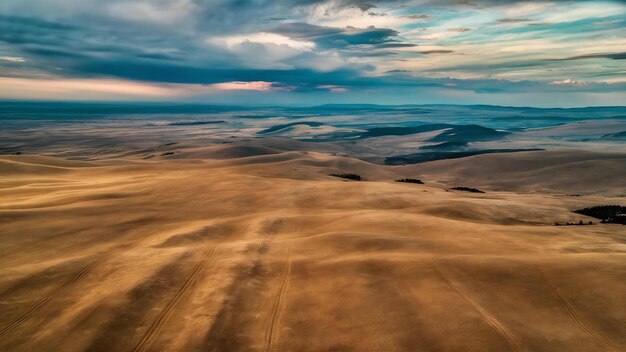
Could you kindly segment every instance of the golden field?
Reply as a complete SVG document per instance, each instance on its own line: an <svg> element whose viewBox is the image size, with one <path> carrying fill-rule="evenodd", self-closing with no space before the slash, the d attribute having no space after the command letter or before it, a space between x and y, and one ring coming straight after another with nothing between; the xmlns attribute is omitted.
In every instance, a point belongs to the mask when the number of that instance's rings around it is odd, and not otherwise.
<svg viewBox="0 0 626 352"><path fill-rule="evenodd" d="M187 157L143 160L129 157L81 162L53 156L0 156L0 351L622 351L626 348L626 229L623 225L553 226L557 222L596 220L570 212L587 205L623 204L625 156L544 152L488 155L407 166L382 166L324 153L299 151L255 156L227 154L224 145L187 151ZM361 183L328 176L331 172L355 172L366 178ZM445 190L458 184L485 189L484 195ZM424 185L392 182L401 177L422 177ZM212 152L234 157L218 159L208 157ZM532 166L525 170L510 169L525 163Z"/></svg>

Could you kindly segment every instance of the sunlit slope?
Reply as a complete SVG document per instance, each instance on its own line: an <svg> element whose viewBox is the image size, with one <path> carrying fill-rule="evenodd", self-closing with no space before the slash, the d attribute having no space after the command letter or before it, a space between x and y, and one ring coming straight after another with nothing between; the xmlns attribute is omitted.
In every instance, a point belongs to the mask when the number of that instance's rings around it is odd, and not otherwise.
<svg viewBox="0 0 626 352"><path fill-rule="evenodd" d="M149 350L228 351L346 350L403 351L425 350L616 351L625 349L626 231L622 225L553 226L554 222L597 221L569 211L592 204L624 203L623 199L604 196L563 197L559 191L519 194L505 191L476 194L445 190L444 170L432 168L433 179L424 171L425 185L394 183L394 179L419 173L417 167L386 167L325 154L290 152L216 160L182 159L175 160L78 162L54 158L16 156L0 158L0 325L0 349L14 351L58 350L71 351ZM357 172L367 181L353 182L327 176L332 172Z"/></svg>

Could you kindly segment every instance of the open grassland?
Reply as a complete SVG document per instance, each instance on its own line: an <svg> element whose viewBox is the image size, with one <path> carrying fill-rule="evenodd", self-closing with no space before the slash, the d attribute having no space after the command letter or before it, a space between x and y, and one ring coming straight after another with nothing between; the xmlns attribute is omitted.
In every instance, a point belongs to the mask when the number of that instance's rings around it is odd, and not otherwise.
<svg viewBox="0 0 626 352"><path fill-rule="evenodd" d="M208 159L202 150L190 150L188 158L117 159L75 162L60 157L0 156L0 351L592 351L626 351L626 227L621 225L553 226L557 223L596 220L570 211L599 204L625 205L623 181L624 160L538 152L488 155L401 167L382 166L323 153L299 152L236 155L239 151L229 148L232 158ZM362 183L331 177L329 173L354 173L364 177ZM476 186L487 193L445 191L453 186ZM575 174L603 181L582 186ZM419 177L425 184L393 182L406 177ZM507 157L511 166L502 166Z"/></svg>

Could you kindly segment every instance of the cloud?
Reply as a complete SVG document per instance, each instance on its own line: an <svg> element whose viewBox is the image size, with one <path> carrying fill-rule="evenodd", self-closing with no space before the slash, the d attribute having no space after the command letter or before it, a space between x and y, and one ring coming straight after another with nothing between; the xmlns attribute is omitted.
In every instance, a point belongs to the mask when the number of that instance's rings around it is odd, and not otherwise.
<svg viewBox="0 0 626 352"><path fill-rule="evenodd" d="M444 89L482 94L501 94L531 91L550 93L571 91L618 94L625 73L617 67L626 56L622 50L626 44L623 33L626 4L619 1L501 1L497 0L447 1L340 0L212 1L182 0L91 0L3 0L0 11L0 76L27 79L38 78L42 88L60 89L61 83L125 82L111 85L127 93L129 81L137 83L137 91L162 92L176 96L183 90L200 94L298 94L342 92L339 96L367 99L371 91L404 92L409 100L416 90ZM91 94L112 94L99 85ZM552 83L566 81L563 77L585 85Z"/></svg>
<svg viewBox="0 0 626 352"><path fill-rule="evenodd" d="M316 44L310 41L294 40L286 36L274 33L259 32L248 34L219 37L211 37L207 39L207 42L225 45L231 47L245 43L255 43L279 45L284 45L295 49L304 50L312 50Z"/></svg>
<svg viewBox="0 0 626 352"><path fill-rule="evenodd" d="M402 16L402 17L413 20L426 20L431 18L431 16L426 14L409 14L411 15L406 15Z"/></svg>
<svg viewBox="0 0 626 352"><path fill-rule="evenodd" d="M454 3L458 5L464 5L473 7L477 7L480 6L476 3L472 1L468 0L455 0Z"/></svg>
<svg viewBox="0 0 626 352"><path fill-rule="evenodd" d="M526 18L501 18L496 21L503 23L517 23L530 22L533 20Z"/></svg>
<svg viewBox="0 0 626 352"><path fill-rule="evenodd" d="M626 52L620 52L618 53L598 53L581 55L575 56L559 59L551 59L554 61L568 61L577 60L594 59L603 58L617 60L626 60Z"/></svg>
<svg viewBox="0 0 626 352"><path fill-rule="evenodd" d="M218 90L246 90L261 91L284 90L289 90L288 88L280 85L275 82L257 81L248 82L238 81L231 82L214 83L210 86Z"/></svg>
<svg viewBox="0 0 626 352"><path fill-rule="evenodd" d="M103 4L105 9L109 12L112 17L138 22L154 23L160 25L171 25L178 24L190 17L191 14L199 8L197 4L190 0L173 0L162 2L138 1L133 1L113 2L109 4Z"/></svg>
<svg viewBox="0 0 626 352"><path fill-rule="evenodd" d="M0 98L37 99L60 99L64 100L71 99L113 99L120 100L154 98L170 98L187 95L192 91L187 87L179 85L168 85L138 82L116 79L48 78L42 79L7 77L0 77L0 86L12 88L0 92Z"/></svg>
<svg viewBox="0 0 626 352"><path fill-rule="evenodd" d="M315 43L322 48L343 48L358 45L383 45L396 44L394 37L398 36L399 32L393 29L369 27L363 29L351 27L342 28L326 27L299 22L283 24L270 30L274 33L280 34L296 40L310 41Z"/></svg>
<svg viewBox="0 0 626 352"><path fill-rule="evenodd" d="M0 56L0 61L15 63L20 63L28 61L23 57L7 56Z"/></svg>
<svg viewBox="0 0 626 352"><path fill-rule="evenodd" d="M346 92L348 89L344 87L333 85L321 85L317 86L318 89L327 90L334 93L339 93Z"/></svg>
<svg viewBox="0 0 626 352"><path fill-rule="evenodd" d="M429 50L421 51L418 53L425 54L443 54L452 53L455 51L451 50L447 50L439 49L437 50L438 49L434 50Z"/></svg>
<svg viewBox="0 0 626 352"><path fill-rule="evenodd" d="M349 6L353 6L359 9L364 12L365 12L373 8L376 8L376 5L373 4L368 2L357 2L349 5Z"/></svg>
<svg viewBox="0 0 626 352"><path fill-rule="evenodd" d="M571 79L564 79L566 80L554 81L549 84L555 85L559 85L576 86L582 86L588 84L588 82L579 81Z"/></svg>
<svg viewBox="0 0 626 352"><path fill-rule="evenodd" d="M460 33L472 31L472 29L470 28L461 27L457 28L451 28L447 30L453 32L458 32Z"/></svg>

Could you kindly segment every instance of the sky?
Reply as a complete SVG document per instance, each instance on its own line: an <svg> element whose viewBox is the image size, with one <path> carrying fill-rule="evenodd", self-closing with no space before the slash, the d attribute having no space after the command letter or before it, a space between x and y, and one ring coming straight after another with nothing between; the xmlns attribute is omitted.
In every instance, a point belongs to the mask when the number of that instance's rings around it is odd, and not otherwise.
<svg viewBox="0 0 626 352"><path fill-rule="evenodd" d="M605 105L626 105L626 1L587 1L417 0L411 1L371 0L1 0L0 5L0 100L49 100L172 101L252 105L314 105L331 103L420 104L485 104L519 106L558 107Z"/></svg>

